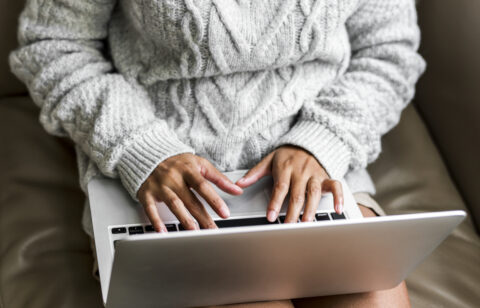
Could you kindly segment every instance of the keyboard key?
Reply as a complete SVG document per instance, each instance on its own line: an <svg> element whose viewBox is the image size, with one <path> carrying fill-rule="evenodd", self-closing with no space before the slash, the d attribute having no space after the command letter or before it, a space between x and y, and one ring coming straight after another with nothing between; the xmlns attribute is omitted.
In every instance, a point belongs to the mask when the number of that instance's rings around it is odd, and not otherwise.
<svg viewBox="0 0 480 308"><path fill-rule="evenodd" d="M280 215L279 218L281 223L284 223L286 218L286 215ZM298 223L300 220L297 220Z"/></svg>
<svg viewBox="0 0 480 308"><path fill-rule="evenodd" d="M225 220L219 220L215 221L216 224L219 228L236 227L248 226L263 225L277 224L277 222L272 223L268 221L265 217L257 217L255 218L231 219Z"/></svg>
<svg viewBox="0 0 480 308"><path fill-rule="evenodd" d="M126 233L126 228L124 227L116 227L111 229L112 234L115 234Z"/></svg>
<svg viewBox="0 0 480 308"><path fill-rule="evenodd" d="M330 213L330 214L333 220L344 219L346 219L345 215L342 213L343 214L339 214L337 213L334 212Z"/></svg>
<svg viewBox="0 0 480 308"><path fill-rule="evenodd" d="M128 228L129 232L130 235L137 234L142 234L144 233L143 228L142 226L133 226Z"/></svg>
<svg viewBox="0 0 480 308"><path fill-rule="evenodd" d="M176 232L177 230L176 225L174 224L167 224L165 225L168 231L171 232Z"/></svg>
<svg viewBox="0 0 480 308"><path fill-rule="evenodd" d="M167 224L165 225L167 229L169 232L172 231L177 231L177 229L175 224ZM154 225L148 225L146 226L145 227L145 232L155 232L155 230L153 226Z"/></svg>
<svg viewBox="0 0 480 308"><path fill-rule="evenodd" d="M185 229L181 223L179 223L178 226L178 230L181 231L191 231L193 230L189 230ZM172 230L175 231L177 230ZM197 225L198 227L198 224ZM168 230L168 227L167 228Z"/></svg>
<svg viewBox="0 0 480 308"><path fill-rule="evenodd" d="M315 216L316 220L319 221L323 221L330 220L330 218L328 214L329 213L317 213Z"/></svg>

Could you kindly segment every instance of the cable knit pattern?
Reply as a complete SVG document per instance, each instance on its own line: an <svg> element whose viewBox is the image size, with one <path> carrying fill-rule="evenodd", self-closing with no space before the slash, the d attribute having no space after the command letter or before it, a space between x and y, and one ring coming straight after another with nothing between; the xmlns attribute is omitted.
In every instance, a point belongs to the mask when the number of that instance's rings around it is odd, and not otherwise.
<svg viewBox="0 0 480 308"><path fill-rule="evenodd" d="M360 190L373 191L373 186L364 168L379 155L381 136L397 123L402 110L413 97L415 83L424 69L423 59L417 54L419 39L414 0L117 0L29 0L20 18L19 35L20 47L12 52L9 59L12 70L28 87L33 100L41 109L40 121L49 133L72 138L77 146L82 187L98 172L119 178L134 199L141 184L161 161L176 154L190 152L207 158L222 171L251 167L275 148L284 144L293 144L304 148L313 154L333 178L347 178Z"/></svg>

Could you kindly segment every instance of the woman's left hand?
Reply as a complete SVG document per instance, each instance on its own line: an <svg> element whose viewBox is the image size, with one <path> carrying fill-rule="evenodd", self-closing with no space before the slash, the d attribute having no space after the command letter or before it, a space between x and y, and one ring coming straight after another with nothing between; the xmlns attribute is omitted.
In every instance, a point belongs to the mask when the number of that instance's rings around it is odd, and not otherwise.
<svg viewBox="0 0 480 308"><path fill-rule="evenodd" d="M271 223L277 218L286 196L290 192L289 202L285 222L290 223L297 222L303 208L304 210L301 221L312 221L316 211L323 192L329 192L333 193L335 211L340 214L343 210L343 195L341 183L339 181L330 179L327 173L314 156L307 151L299 147L289 145L285 145L278 148L266 156L235 183L242 188L248 187L263 177L272 174L274 183L272 194L267 210L267 218Z"/></svg>

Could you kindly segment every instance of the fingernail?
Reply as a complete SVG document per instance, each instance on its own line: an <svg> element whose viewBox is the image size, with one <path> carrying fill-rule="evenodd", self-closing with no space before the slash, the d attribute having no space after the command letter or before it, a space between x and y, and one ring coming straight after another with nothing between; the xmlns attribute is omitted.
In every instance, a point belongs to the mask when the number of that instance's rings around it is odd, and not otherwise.
<svg viewBox="0 0 480 308"><path fill-rule="evenodd" d="M270 222L274 222L276 218L276 212L272 210L270 210L269 212L268 210L267 218Z"/></svg>
<svg viewBox="0 0 480 308"><path fill-rule="evenodd" d="M343 210L343 206L344 205L340 204L338 206L338 213L341 214L342 214Z"/></svg>
<svg viewBox="0 0 480 308"><path fill-rule="evenodd" d="M238 184L242 184L245 180L245 178L243 177L237 181Z"/></svg>
<svg viewBox="0 0 480 308"><path fill-rule="evenodd" d="M168 233L168 231L166 227L164 226L163 225L160 229L160 232L163 233Z"/></svg>
<svg viewBox="0 0 480 308"><path fill-rule="evenodd" d="M224 217L228 217L230 216L230 212L228 206L224 205L226 206L221 207L220 210L222 216Z"/></svg>

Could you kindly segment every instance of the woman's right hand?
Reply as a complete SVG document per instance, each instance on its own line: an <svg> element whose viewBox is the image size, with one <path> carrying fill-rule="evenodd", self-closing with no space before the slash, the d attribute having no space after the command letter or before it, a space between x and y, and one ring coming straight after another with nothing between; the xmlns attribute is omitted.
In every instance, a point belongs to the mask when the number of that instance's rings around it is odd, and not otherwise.
<svg viewBox="0 0 480 308"><path fill-rule="evenodd" d="M208 181L213 183L222 190L233 195L238 195L243 192L241 188L232 182L206 159L189 153L185 153L170 157L159 164L137 191L137 197L142 204L156 232L168 232L159 215L156 204L160 202L164 202L186 230L194 230L199 228L196 222L203 228L218 228L200 201L189 188L193 188L213 209L220 217L225 218L229 217L230 213L227 206Z"/></svg>

